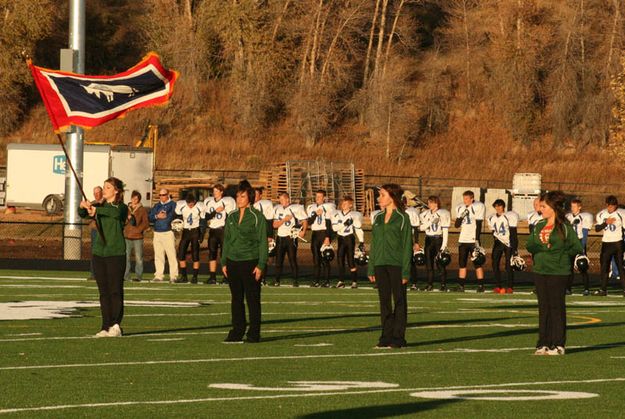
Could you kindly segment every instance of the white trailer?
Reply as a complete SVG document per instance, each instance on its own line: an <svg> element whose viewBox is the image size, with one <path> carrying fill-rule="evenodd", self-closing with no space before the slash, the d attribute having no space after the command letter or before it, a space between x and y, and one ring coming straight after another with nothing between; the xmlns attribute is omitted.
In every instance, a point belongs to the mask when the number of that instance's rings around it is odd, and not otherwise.
<svg viewBox="0 0 625 419"><path fill-rule="evenodd" d="M6 206L28 207L35 209L43 209L52 215L62 211L66 176L72 176L71 170L66 167L66 159L60 145L32 144L24 144L12 143L7 146ZM125 184L125 202L130 200L130 191L135 190L141 191L143 204L150 207L151 203L153 168L153 155L151 149L114 148L109 145L92 145L86 144L84 148L83 173L83 188L89 199L93 199L92 194L94 186L102 186L104 180L112 175L120 178Z"/></svg>

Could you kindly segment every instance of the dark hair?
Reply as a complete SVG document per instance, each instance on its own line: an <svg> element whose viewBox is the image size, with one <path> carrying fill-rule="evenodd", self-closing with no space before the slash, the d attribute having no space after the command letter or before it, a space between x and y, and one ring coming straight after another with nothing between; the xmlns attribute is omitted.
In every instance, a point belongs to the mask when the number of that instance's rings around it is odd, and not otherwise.
<svg viewBox="0 0 625 419"><path fill-rule="evenodd" d="M213 189L217 189L221 192L223 193L225 189L223 185L221 184L215 184L214 186L213 184Z"/></svg>
<svg viewBox="0 0 625 419"><path fill-rule="evenodd" d="M463 192L463 196L468 196L472 199L474 199L474 192L470 190L465 190L467 191Z"/></svg>
<svg viewBox="0 0 625 419"><path fill-rule="evenodd" d="M278 197L286 196L286 197L290 199L290 197L289 193L285 192L283 192L279 194Z"/></svg>
<svg viewBox="0 0 625 419"><path fill-rule="evenodd" d="M399 184L389 183L389 184L385 184L380 187L380 189L384 189L389 195L398 209L402 211L406 208L405 207L402 198L404 191Z"/></svg>
<svg viewBox="0 0 625 419"><path fill-rule="evenodd" d="M575 204L582 205L582 200L578 198L575 198L571 200L571 204Z"/></svg>
<svg viewBox="0 0 625 419"><path fill-rule="evenodd" d="M433 202L437 204L438 209L442 208L441 207L441 201L439 197L435 195L432 195L427 198L428 203L429 202Z"/></svg>
<svg viewBox="0 0 625 419"><path fill-rule="evenodd" d="M495 207L500 206L504 208L504 210L506 206L505 202L501 199L496 199L493 204L492 206Z"/></svg>
<svg viewBox="0 0 625 419"><path fill-rule="evenodd" d="M115 177L110 177L104 181L104 183L108 183L112 185L114 188L116 192L115 196L114 203L117 204L123 201L124 186L123 182L119 179Z"/></svg>
<svg viewBox="0 0 625 419"><path fill-rule="evenodd" d="M566 202L566 195L561 191L552 191L544 193L540 196L540 200L544 202L551 208L554 210L555 215L554 230L557 231L561 238L565 238L565 224L567 223L565 206Z"/></svg>
<svg viewBox="0 0 625 419"><path fill-rule="evenodd" d="M192 193L188 193L185 200L188 204L197 202L197 201L194 194Z"/></svg>
<svg viewBox="0 0 625 419"><path fill-rule="evenodd" d="M142 197L141 193L139 191L135 190L133 190L131 194L131 198L137 197L140 202L142 198Z"/></svg>
<svg viewBox="0 0 625 419"><path fill-rule="evenodd" d="M317 193L323 194L324 198L326 195L326 191L322 189L319 189L315 191L315 194L319 194Z"/></svg>
<svg viewBox="0 0 625 419"><path fill-rule="evenodd" d="M348 201L353 203L354 201L352 197L350 196L344 196L342 200L344 201Z"/></svg>
<svg viewBox="0 0 625 419"><path fill-rule="evenodd" d="M255 200L255 190L247 180L242 180L241 182L240 180L237 190L237 194L247 194L250 205L253 205Z"/></svg>
<svg viewBox="0 0 625 419"><path fill-rule="evenodd" d="M613 205L618 206L618 201L617 197L613 195L610 195L606 197L605 202L608 205Z"/></svg>
<svg viewBox="0 0 625 419"><path fill-rule="evenodd" d="M258 187L256 187L255 190L256 191L260 194L262 195L264 191L265 188L262 186Z"/></svg>

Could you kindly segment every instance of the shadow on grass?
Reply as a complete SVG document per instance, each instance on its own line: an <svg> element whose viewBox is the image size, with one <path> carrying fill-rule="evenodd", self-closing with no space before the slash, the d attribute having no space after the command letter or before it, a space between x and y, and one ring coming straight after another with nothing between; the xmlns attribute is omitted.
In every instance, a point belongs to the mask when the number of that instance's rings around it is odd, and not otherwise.
<svg viewBox="0 0 625 419"><path fill-rule="evenodd" d="M406 403L391 404L350 408L324 411L299 416L300 419L346 418L383 418L415 414L422 412L439 408L452 403L463 401L458 399L451 399L449 400L436 400Z"/></svg>

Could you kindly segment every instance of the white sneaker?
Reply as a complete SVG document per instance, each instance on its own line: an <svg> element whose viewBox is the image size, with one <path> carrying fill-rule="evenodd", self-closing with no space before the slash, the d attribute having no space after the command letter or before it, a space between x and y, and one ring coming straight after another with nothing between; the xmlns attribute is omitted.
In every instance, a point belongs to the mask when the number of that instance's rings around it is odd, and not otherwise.
<svg viewBox="0 0 625 419"><path fill-rule="evenodd" d="M170 284L176 283L177 279L176 277L171 277L169 281Z"/></svg>
<svg viewBox="0 0 625 419"><path fill-rule="evenodd" d="M565 353L565 348L561 346L558 346L553 349L549 349L547 352L547 355L552 356L564 355Z"/></svg>
<svg viewBox="0 0 625 419"><path fill-rule="evenodd" d="M93 336L96 338L110 337L109 336L109 332L106 330L102 330L100 331Z"/></svg>
<svg viewBox="0 0 625 419"><path fill-rule="evenodd" d="M549 350L549 348L545 346L543 346L538 348L537 348L535 352L534 351L534 355L547 355Z"/></svg>
<svg viewBox="0 0 625 419"><path fill-rule="evenodd" d="M114 324L116 325L111 326L108 331L108 337L120 337L122 336L122 332L120 327L118 324Z"/></svg>

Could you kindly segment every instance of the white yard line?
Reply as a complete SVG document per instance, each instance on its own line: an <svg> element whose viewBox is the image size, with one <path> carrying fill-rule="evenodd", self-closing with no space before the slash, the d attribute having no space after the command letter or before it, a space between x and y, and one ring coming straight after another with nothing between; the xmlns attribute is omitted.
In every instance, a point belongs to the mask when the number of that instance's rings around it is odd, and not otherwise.
<svg viewBox="0 0 625 419"><path fill-rule="evenodd" d="M413 388L400 388L354 391L318 392L294 394L276 394L256 396L214 397L190 399L155 400L137 401L120 401L105 403L92 403L76 404L54 405L34 407L21 407L0 409L0 414L61 410L75 408L91 408L148 405L168 405L247 400L259 400L337 396L362 395L381 393L390 393L413 392L445 390L479 389L533 386L579 384L587 384L617 382L624 382L625 378L610 378L583 380L568 380L490 384L481 384L466 386L429 387Z"/></svg>
<svg viewBox="0 0 625 419"><path fill-rule="evenodd" d="M62 369L127 366L142 365L192 364L230 362L280 360L316 359L331 358L364 358L373 357L442 354L477 353L501 353L523 351L533 351L536 347L518 347L514 348L492 348L488 349L476 348L457 348L450 350L425 350L415 351L405 350L381 351L362 353L340 354L322 354L300 355L270 356L247 357L233 358L214 358L170 360L140 361L65 364L33 365L0 367L0 371L32 370L43 369ZM575 346L568 346L567 349L602 348L612 348L625 346L615 344L613 345Z"/></svg>

